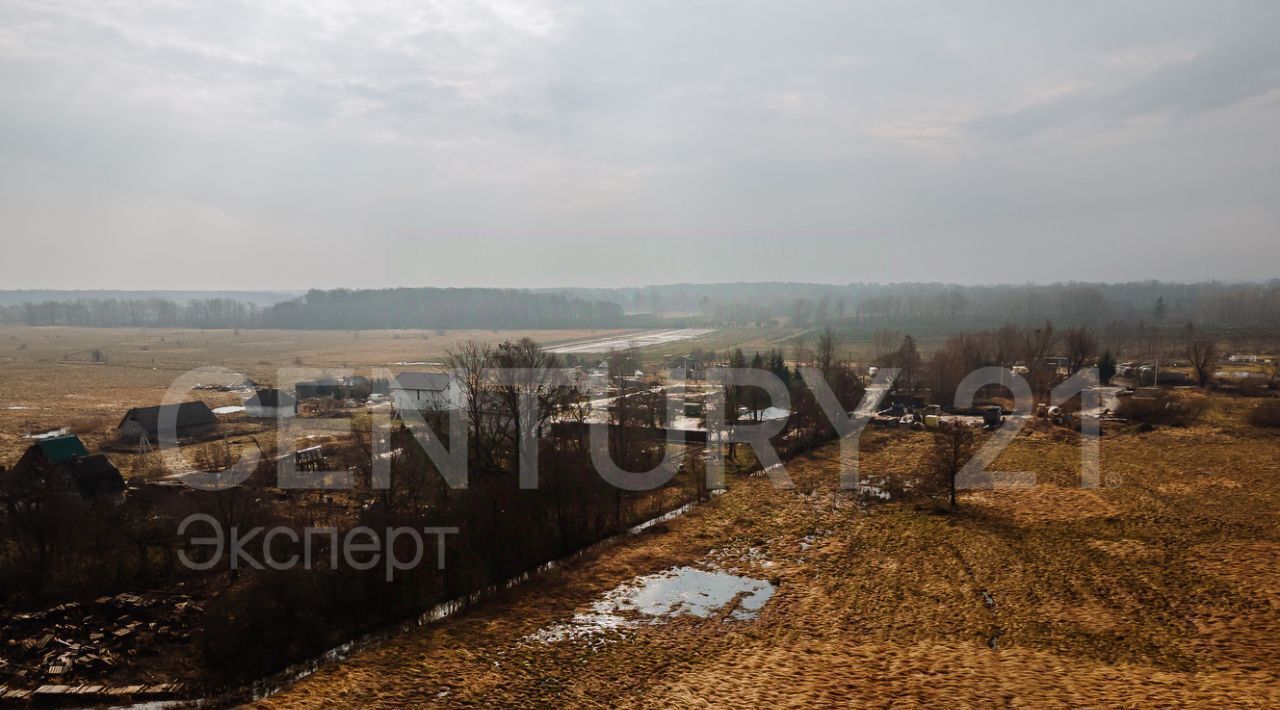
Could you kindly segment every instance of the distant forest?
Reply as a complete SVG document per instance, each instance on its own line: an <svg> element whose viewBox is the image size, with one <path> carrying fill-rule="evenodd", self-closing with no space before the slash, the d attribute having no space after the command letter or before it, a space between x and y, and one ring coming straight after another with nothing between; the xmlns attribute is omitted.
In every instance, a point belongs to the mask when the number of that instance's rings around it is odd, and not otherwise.
<svg viewBox="0 0 1280 710"><path fill-rule="evenodd" d="M126 294L95 297L34 299L35 292L0 292L0 322L34 325L70 325L112 327L267 328L296 329L472 328L505 329L716 326L783 324L799 327L834 325L857 328L910 327L920 332L950 332L1052 321L1061 325L1141 324L1174 327L1189 323L1218 328L1280 328L1280 280L1252 284L1135 282L1115 284L1083 283L971 286L925 283L827 285L796 283L678 284L638 288L578 289L403 288L364 290L314 290L287 300L263 303L259 294L218 293L219 297L182 299Z"/></svg>
<svg viewBox="0 0 1280 710"><path fill-rule="evenodd" d="M42 326L59 325L107 327L266 328L293 329L453 329L470 328L493 329L590 328L619 327L625 321L622 306L605 301L592 301L560 294L500 289L403 288L372 290L313 290L302 296L268 306L226 298L179 301L163 298L47 300L0 307L0 322Z"/></svg>
<svg viewBox="0 0 1280 710"><path fill-rule="evenodd" d="M556 289L573 297L608 300L622 305L629 313L681 313L713 326L782 321L797 327L834 324L878 326L911 326L951 332L1004 325L1034 325L1049 320L1066 325L1100 325L1111 323L1184 325L1189 322L1224 327L1280 327L1280 278L1253 284L1138 282L1108 284L1075 282L1043 285L1032 284L967 286L938 283L853 284L759 283L679 284L634 288L596 289Z"/></svg>
<svg viewBox="0 0 1280 710"><path fill-rule="evenodd" d="M301 296L302 291L212 291L136 290L65 290L43 289L21 289L17 290L0 290L0 306L47 302L65 302L111 300L124 301L131 300L140 301L160 299L182 303L223 299L259 305L265 307Z"/></svg>

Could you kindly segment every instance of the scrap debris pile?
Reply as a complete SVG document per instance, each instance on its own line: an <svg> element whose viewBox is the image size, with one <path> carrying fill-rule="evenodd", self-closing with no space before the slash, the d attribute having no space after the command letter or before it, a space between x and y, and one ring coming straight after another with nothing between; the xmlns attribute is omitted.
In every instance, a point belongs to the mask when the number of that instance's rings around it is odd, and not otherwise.
<svg viewBox="0 0 1280 710"><path fill-rule="evenodd" d="M191 632L203 614L203 607L185 595L123 593L99 598L87 604L70 602L42 611L11 615L0 628L0 700L49 694L168 695L180 691L179 684L159 682L141 685L100 685L110 679L115 669L128 667L127 659L141 655L157 654L163 646L190 643Z"/></svg>

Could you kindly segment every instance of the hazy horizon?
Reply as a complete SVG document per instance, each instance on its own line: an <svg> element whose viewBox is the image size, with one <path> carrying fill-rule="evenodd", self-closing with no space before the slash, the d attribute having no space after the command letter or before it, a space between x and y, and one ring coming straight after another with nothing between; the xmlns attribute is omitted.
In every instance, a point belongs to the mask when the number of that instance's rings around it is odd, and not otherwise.
<svg viewBox="0 0 1280 710"><path fill-rule="evenodd" d="M1005 2L894 6L820 1L796 7L755 2L611 4L581 2L357 3L161 7L66 0L40 4L1 3L0 244L0 289L267 290L405 285L546 288L735 282L1001 282L1256 281L1274 278L1280 258L1280 45L1273 37L1280 6L1270 2L1033 5Z"/></svg>
<svg viewBox="0 0 1280 710"><path fill-rule="evenodd" d="M762 286L769 285L841 289L851 287L935 286L969 288L1047 288L1070 285L1091 286L1110 286L1155 283L1171 286L1193 286L1209 284L1228 286L1269 286L1280 280L1280 276L1259 279L1211 279L1198 281L1184 280L1140 279L1120 281L1085 281L1073 280L1055 281L998 282L898 281L860 281L839 283L814 281L748 280L726 281L690 281L603 286L590 286L578 284L562 284L550 286L467 284L452 286L439 286L432 284L375 285L367 286L315 285L303 288L189 288L181 289L159 288L146 289L130 288L62 288L58 287L0 288L0 294L36 292L79 294L242 294L288 296L305 295L308 291L420 289L502 289L539 291L576 290L595 291L665 289L684 287L701 288L725 286Z"/></svg>

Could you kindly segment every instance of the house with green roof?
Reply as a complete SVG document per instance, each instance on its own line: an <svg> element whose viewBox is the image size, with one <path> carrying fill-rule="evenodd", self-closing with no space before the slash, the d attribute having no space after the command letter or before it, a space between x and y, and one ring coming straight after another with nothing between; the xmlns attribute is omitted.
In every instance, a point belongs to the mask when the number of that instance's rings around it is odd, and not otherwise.
<svg viewBox="0 0 1280 710"><path fill-rule="evenodd" d="M36 440L28 449L17 463L15 469L30 468L46 470L56 465L65 463L79 457L85 457L89 454L83 443L78 436L73 434L43 438Z"/></svg>
<svg viewBox="0 0 1280 710"><path fill-rule="evenodd" d="M87 501L106 498L118 501L126 489L125 483L117 468L102 454L90 455L82 441L75 434L38 439L30 446L11 471L4 474L10 476L19 476L31 483L42 481L47 485L52 484Z"/></svg>

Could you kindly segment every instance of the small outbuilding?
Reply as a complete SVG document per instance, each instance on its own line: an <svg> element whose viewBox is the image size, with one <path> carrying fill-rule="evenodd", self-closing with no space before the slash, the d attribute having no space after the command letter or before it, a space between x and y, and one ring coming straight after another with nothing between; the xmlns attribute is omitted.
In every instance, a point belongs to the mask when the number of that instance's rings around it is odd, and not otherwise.
<svg viewBox="0 0 1280 710"><path fill-rule="evenodd" d="M337 396L340 386L339 380L331 377L322 377L315 380L297 382L294 386L295 396L300 400L333 398Z"/></svg>
<svg viewBox="0 0 1280 710"><path fill-rule="evenodd" d="M462 408L463 397L460 384L452 375L445 373L403 372L395 376L390 385L390 391L396 410L439 411Z"/></svg>
<svg viewBox="0 0 1280 710"><path fill-rule="evenodd" d="M298 408L297 399L288 393L278 389L260 389L249 399L245 403L245 412L247 416L256 418L277 419L291 418L297 416Z"/></svg>

